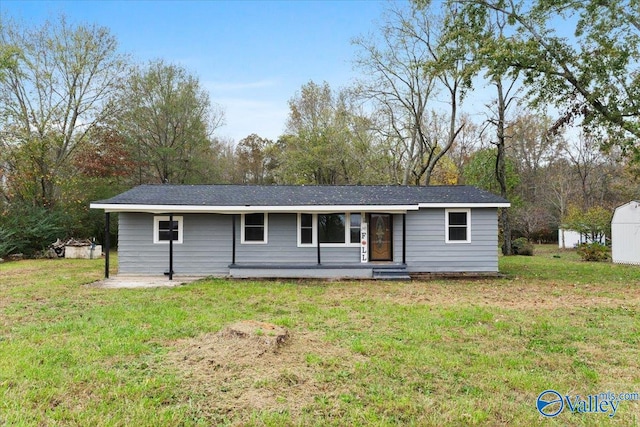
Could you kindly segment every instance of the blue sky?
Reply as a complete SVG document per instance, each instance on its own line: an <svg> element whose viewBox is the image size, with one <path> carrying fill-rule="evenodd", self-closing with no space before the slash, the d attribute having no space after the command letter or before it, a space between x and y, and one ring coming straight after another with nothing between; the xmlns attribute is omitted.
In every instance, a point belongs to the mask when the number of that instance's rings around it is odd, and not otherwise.
<svg viewBox="0 0 640 427"><path fill-rule="evenodd" d="M119 42L121 52L128 53L139 63L161 58L168 62L181 65L197 77L210 94L212 100L224 109L227 123L216 134L237 141L252 133L275 140L283 131L288 112L288 102L303 85L311 80L320 83L326 80L334 90L347 86L357 75L352 66L355 48L350 42L352 38L375 31L388 2L374 0L292 1L55 1L0 0L1 12L29 25L38 25L63 13L74 23L94 23L108 27Z"/></svg>

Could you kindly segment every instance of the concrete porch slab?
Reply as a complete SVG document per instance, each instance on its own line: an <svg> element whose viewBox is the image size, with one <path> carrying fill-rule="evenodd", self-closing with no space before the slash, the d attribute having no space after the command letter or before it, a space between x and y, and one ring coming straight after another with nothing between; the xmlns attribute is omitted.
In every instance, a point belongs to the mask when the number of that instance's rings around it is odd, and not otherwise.
<svg viewBox="0 0 640 427"><path fill-rule="evenodd" d="M184 285L205 278L204 276L200 277L192 276L174 276L172 281L166 276L153 276L131 275L118 275L116 276L94 282L87 285L102 288L111 288L115 289L120 288L145 288L168 287L174 287Z"/></svg>

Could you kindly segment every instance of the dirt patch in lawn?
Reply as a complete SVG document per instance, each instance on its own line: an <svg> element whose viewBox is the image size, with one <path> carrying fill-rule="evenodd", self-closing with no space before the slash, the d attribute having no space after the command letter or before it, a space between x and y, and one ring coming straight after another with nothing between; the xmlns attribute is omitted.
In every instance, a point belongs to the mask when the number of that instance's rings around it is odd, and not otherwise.
<svg viewBox="0 0 640 427"><path fill-rule="evenodd" d="M332 372L353 372L357 363L365 361L365 357L328 342L318 333L306 331L291 331L272 324L248 320L233 324L218 332L178 341L168 358L184 376L184 382L195 394L207 396L199 405L199 411L212 419L237 419L239 415L264 410L296 414L322 396L335 396L347 391L349 384L332 381Z"/></svg>

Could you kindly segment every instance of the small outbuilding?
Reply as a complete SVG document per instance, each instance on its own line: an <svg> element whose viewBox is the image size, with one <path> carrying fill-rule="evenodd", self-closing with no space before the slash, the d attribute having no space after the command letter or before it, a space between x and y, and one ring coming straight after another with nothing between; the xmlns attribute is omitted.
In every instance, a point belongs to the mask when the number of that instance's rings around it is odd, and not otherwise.
<svg viewBox="0 0 640 427"><path fill-rule="evenodd" d="M606 236L602 235L597 239L594 240L587 235L584 235L577 231L568 229L564 229L560 228L558 231L558 247L561 249L574 249L581 244L586 243L592 243L596 242L602 244L606 244Z"/></svg>
<svg viewBox="0 0 640 427"><path fill-rule="evenodd" d="M615 263L640 265L640 201L631 201L616 208L612 220L611 227L612 261Z"/></svg>

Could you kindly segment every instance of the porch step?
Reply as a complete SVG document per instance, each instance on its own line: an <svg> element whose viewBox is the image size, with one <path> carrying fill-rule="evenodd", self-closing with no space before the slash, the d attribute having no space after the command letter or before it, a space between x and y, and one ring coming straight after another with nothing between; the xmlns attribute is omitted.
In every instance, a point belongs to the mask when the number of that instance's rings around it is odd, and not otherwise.
<svg viewBox="0 0 640 427"><path fill-rule="evenodd" d="M405 267L396 267L392 268L373 268L373 278L379 280L411 280L411 278L407 272Z"/></svg>

